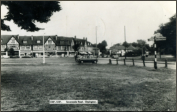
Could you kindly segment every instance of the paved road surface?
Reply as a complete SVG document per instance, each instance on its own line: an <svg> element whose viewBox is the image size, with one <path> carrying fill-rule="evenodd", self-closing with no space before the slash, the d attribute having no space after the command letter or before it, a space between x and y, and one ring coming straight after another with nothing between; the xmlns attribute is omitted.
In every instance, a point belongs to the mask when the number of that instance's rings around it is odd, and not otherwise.
<svg viewBox="0 0 177 112"><path fill-rule="evenodd" d="M41 59L43 58L16 58L12 59L14 58L10 58L8 59L1 59L1 66L8 64L13 65L17 64L21 65L26 64L24 65L37 64L41 64L43 60ZM63 65L72 64L74 64L72 65L77 64L74 59L75 58L46 58L46 63L49 64L56 64ZM108 64L109 62L109 58L98 58L98 64ZM172 69L176 69L176 62L174 61L170 61L172 62L168 62L168 68ZM146 61L144 62L149 62L144 64L148 67L154 67L154 65L153 61ZM135 60L135 66L143 66L142 60ZM158 61L158 62L157 66L160 67L165 67L165 62L163 61ZM130 59L129 61L131 62L126 62L127 65L133 65L132 61ZM123 59L122 61L119 61L118 64L123 65L124 65ZM116 61L112 61L112 64L116 64ZM116 59L111 59L114 60Z"/></svg>

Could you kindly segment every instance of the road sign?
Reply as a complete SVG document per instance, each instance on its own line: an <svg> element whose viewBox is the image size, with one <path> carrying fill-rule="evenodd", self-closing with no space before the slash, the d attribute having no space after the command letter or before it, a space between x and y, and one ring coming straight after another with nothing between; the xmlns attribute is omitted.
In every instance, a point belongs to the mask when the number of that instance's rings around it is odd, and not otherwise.
<svg viewBox="0 0 177 112"><path fill-rule="evenodd" d="M167 39L165 38L157 38L154 40L159 41L165 41Z"/></svg>
<svg viewBox="0 0 177 112"><path fill-rule="evenodd" d="M154 41L154 39L150 39L152 38L148 39L148 41Z"/></svg>
<svg viewBox="0 0 177 112"><path fill-rule="evenodd" d="M154 41L154 37L150 37L152 38L148 39L148 41Z"/></svg>

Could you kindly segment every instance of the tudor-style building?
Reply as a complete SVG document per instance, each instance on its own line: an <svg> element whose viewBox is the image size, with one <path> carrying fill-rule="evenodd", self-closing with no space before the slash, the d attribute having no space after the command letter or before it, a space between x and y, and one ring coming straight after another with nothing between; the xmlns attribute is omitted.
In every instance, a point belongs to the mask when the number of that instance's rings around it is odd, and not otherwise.
<svg viewBox="0 0 177 112"><path fill-rule="evenodd" d="M8 55L7 52L5 54L5 48L13 48L15 52L15 55L23 56L27 55L31 55L34 57L39 57L43 55L43 36L28 36L10 35L1 35L1 55ZM75 53L73 48L71 47L73 46L75 42L80 44L80 48L79 51L86 52L92 52L94 55L94 49L91 43L87 41L87 38L79 39L75 37L66 37L54 35L52 36L44 36L45 53L50 55L51 56L57 56L61 55L74 56Z"/></svg>
<svg viewBox="0 0 177 112"><path fill-rule="evenodd" d="M11 35L13 36L9 35L3 35L3 38L1 38L1 55L6 55L4 54L8 55L8 52L5 52L6 47L8 49L13 48L15 52L15 55L18 55L19 53L19 46L18 35Z"/></svg>

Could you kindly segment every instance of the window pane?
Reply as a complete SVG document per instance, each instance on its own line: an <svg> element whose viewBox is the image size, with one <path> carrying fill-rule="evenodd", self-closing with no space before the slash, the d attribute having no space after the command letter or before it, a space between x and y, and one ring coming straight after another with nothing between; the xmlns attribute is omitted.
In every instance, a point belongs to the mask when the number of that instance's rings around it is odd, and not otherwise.
<svg viewBox="0 0 177 112"><path fill-rule="evenodd" d="M51 44L52 44L52 40L48 40L48 43Z"/></svg>
<svg viewBox="0 0 177 112"><path fill-rule="evenodd" d="M40 40L38 40L37 43L40 43Z"/></svg>

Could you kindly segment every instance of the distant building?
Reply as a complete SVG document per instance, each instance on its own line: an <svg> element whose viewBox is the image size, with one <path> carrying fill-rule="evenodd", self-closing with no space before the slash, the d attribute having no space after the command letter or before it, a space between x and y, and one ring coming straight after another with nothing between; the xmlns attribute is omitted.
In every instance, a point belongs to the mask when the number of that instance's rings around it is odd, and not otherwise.
<svg viewBox="0 0 177 112"><path fill-rule="evenodd" d="M1 54L4 55L6 54L5 49L6 48L11 49L9 48L13 48L15 52L15 55L23 56L27 55L31 55L34 57L39 57L43 55L43 36L28 36L10 35L1 35ZM95 52L91 42L87 41L87 38L79 39L75 37L67 37L61 36L54 35L50 36L44 36L45 52L47 54L52 56L56 56L64 54L67 56L74 56L75 50L71 47L75 44L74 41L80 44L80 48L79 51L87 52L91 52L94 54Z"/></svg>
<svg viewBox="0 0 177 112"><path fill-rule="evenodd" d="M131 45L129 47L125 48L124 46L120 45L118 46L113 46L109 48L111 49L109 49L112 55L113 54L117 54L123 56L125 55L125 50L126 48L126 52L134 52L132 51L138 49L136 48Z"/></svg>

